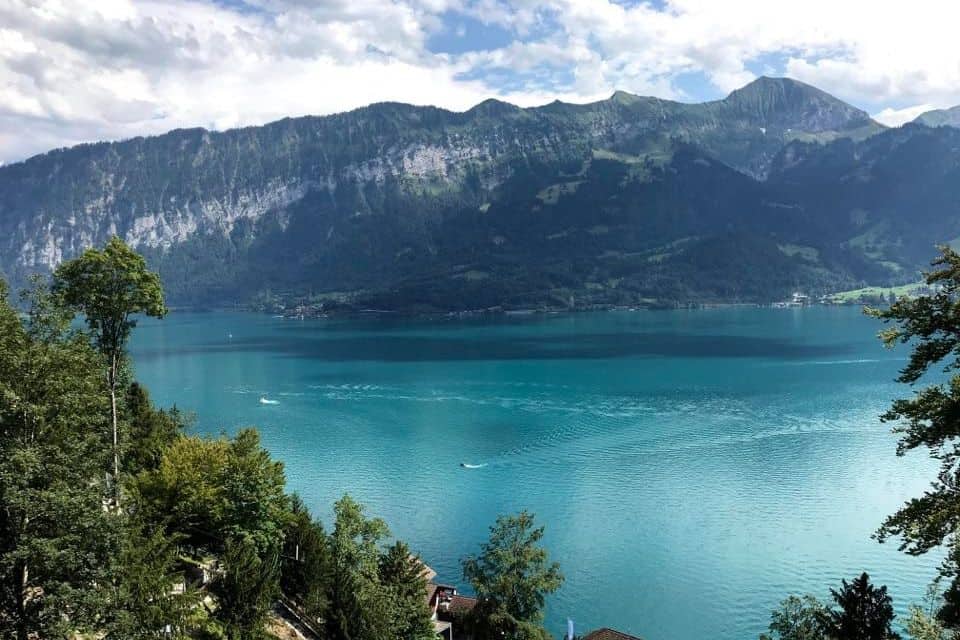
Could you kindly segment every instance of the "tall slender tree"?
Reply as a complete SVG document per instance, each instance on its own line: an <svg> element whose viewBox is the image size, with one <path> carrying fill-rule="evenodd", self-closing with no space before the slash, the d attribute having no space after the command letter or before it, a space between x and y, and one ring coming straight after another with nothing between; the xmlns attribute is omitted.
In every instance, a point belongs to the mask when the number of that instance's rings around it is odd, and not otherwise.
<svg viewBox="0 0 960 640"><path fill-rule="evenodd" d="M424 600L427 582L424 572L425 568L420 559L413 554L407 544L401 541L397 541L382 553L379 563L379 577L389 600L393 605L391 626L394 637L404 640L431 640L437 636L431 620L431 613Z"/></svg>
<svg viewBox="0 0 960 640"><path fill-rule="evenodd" d="M307 507L299 495L293 494L290 499L290 515L285 528L281 586L285 594L299 602L314 623L321 624L327 618L329 605L328 593L331 569L330 555L326 534L321 524L312 517Z"/></svg>
<svg viewBox="0 0 960 640"><path fill-rule="evenodd" d="M159 276L148 270L144 258L130 248L119 238L113 237L102 250L89 249L77 258L63 263L54 273L54 289L72 309L83 314L98 347L106 361L106 377L111 406L114 503L119 506L121 458L118 416L117 391L127 343L138 314L161 318L167 313Z"/></svg>
<svg viewBox="0 0 960 640"><path fill-rule="evenodd" d="M390 534L385 522L378 518L368 518L364 513L363 506L346 495L334 504L335 525L329 540L332 567L329 598L330 606L326 629L328 637L332 640L378 640L391 637L389 625L391 610L378 577L379 548L382 540Z"/></svg>

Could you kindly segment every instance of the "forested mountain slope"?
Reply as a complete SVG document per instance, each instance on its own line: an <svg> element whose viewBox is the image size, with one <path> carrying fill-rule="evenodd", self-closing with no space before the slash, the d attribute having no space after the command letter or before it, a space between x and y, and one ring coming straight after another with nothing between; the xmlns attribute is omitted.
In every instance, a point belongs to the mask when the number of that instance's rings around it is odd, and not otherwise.
<svg viewBox="0 0 960 640"><path fill-rule="evenodd" d="M529 110L490 100L462 113L386 102L335 116L298 118L233 131L177 130L161 136L57 150L0 169L0 267L15 283L117 233L149 256L175 304L203 305L247 301L266 291L291 297L310 294L364 306L417 310L609 304L671 304L675 302L771 300L799 287L814 293L863 285L911 281L932 253L932 245L960 236L956 175L960 130L913 125L886 131L865 113L817 89L789 79L761 78L718 101L692 105L617 93L607 100L582 106L558 102Z"/></svg>

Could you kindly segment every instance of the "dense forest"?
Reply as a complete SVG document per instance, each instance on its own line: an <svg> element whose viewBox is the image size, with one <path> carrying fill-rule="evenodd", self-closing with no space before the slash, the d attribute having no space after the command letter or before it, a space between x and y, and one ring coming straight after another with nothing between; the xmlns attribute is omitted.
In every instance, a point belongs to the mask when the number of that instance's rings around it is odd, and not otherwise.
<svg viewBox="0 0 960 640"><path fill-rule="evenodd" d="M606 100L580 105L557 103L526 109L490 100L462 113L387 102L332 116L291 118L261 126L227 131L177 130L158 136L57 150L0 168L0 272L16 286L116 234L138 249L160 275L171 306L196 308L255 303L267 309L303 301L329 312L377 309L412 313L507 309L588 309L606 306L668 306L717 302L767 302L783 300L798 290L814 296L878 285L889 286L916 283L934 245L960 239L960 128L914 124L887 130L862 111L809 85L786 78L760 78L720 100L691 105L618 92Z"/></svg>

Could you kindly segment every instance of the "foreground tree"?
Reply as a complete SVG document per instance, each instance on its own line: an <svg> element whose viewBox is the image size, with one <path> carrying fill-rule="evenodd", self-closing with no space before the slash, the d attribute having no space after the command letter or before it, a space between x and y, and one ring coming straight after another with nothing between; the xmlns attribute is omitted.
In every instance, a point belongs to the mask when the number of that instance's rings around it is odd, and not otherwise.
<svg viewBox="0 0 960 640"><path fill-rule="evenodd" d="M822 640L826 639L828 612L828 608L813 596L807 595L800 597L791 595L782 602L779 608L773 611L769 628L769 634L760 635L761 640Z"/></svg>
<svg viewBox="0 0 960 640"><path fill-rule="evenodd" d="M914 393L912 398L896 400L881 419L898 423L894 430L901 435L897 453L901 455L918 447L927 447L931 456L941 461L940 471L929 492L911 500L896 513L887 518L877 533L880 542L897 535L901 540L901 548L911 554L922 554L947 542L955 541L960 521L960 466L960 375L953 374L947 383L934 383ZM901 298L886 310L868 309L869 314L893 325L880 333L881 339L889 348L898 343L913 345L907 366L901 371L898 381L913 385L938 364L947 372L956 371L960 365L960 255L947 247L942 247L942 254L933 264L937 268L926 276L927 285L937 289L935 294L911 298Z"/></svg>
<svg viewBox="0 0 960 640"><path fill-rule="evenodd" d="M833 640L899 640L899 635L892 630L892 622L895 616L891 598L888 594L886 586L876 587L870 584L868 573L863 574L849 583L844 579L839 590L831 589L831 595L839 608L830 610L827 616L827 624L828 636Z"/></svg>
<svg viewBox="0 0 960 640"><path fill-rule="evenodd" d="M42 286L36 286L28 297L28 320L24 323L7 300L5 287L0 281L0 637L32 638L65 637L71 631L92 628L106 601L104 592L95 586L107 584L111 557L119 539L119 523L102 512L104 450L101 439L107 416L98 356L85 339L69 330L69 314L60 309Z"/></svg>
<svg viewBox="0 0 960 640"><path fill-rule="evenodd" d="M144 259L118 238L114 236L102 250L88 249L79 258L62 263L54 275L54 289L72 309L82 314L106 363L112 433L114 502L119 505L121 460L117 392L128 339L136 324L135 315L140 314L161 318L167 313L159 276L148 270Z"/></svg>
<svg viewBox="0 0 960 640"><path fill-rule="evenodd" d="M558 564L549 562L547 552L539 545L544 533L544 527L534 527L534 516L524 511L515 516L501 516L491 528L489 541L483 544L479 555L466 558L462 561L464 577L473 587L479 601L468 621L476 640L512 639L521 640L545 639L552 637L542 626L545 596L558 590L564 580Z"/></svg>
<svg viewBox="0 0 960 640"><path fill-rule="evenodd" d="M918 384L927 374L940 371L950 374L947 381L935 380L909 398L895 400L881 419L897 423L894 431L900 435L897 453L901 455L918 448L926 448L930 456L940 461L940 469L929 490L908 502L898 511L887 518L875 535L881 543L892 537L900 538L900 549L917 556L943 545L948 546L948 555L940 573L953 581L946 595L946 608L940 618L950 628L960 628L960 586L957 582L960 569L957 534L960 529L960 388L960 314L960 255L948 247L941 247L941 255L933 262L934 270L925 275L925 282L935 293L912 298L902 297L885 310L868 309L867 313L890 325L879 334L885 345L910 344L912 349L908 363L901 372L898 381L912 385Z"/></svg>

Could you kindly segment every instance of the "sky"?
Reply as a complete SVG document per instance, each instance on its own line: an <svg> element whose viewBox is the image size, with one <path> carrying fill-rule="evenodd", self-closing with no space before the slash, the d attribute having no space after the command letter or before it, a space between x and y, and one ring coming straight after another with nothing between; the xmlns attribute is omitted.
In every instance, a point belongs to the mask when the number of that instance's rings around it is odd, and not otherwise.
<svg viewBox="0 0 960 640"><path fill-rule="evenodd" d="M0 0L0 162L10 163L49 149L100 140L114 140L196 126L217 129L260 124L288 116L335 113L379 101L398 101L463 110L491 96L527 107L560 99L579 103L606 98L616 90L690 102L717 99L760 75L789 76L821 88L865 110L885 124L898 125L926 110L960 104L960 2L937 0L559 0Z"/></svg>

